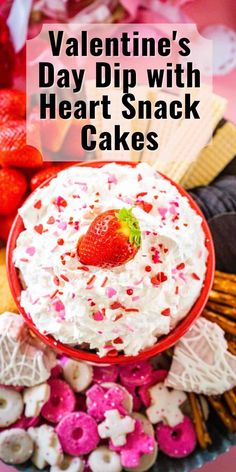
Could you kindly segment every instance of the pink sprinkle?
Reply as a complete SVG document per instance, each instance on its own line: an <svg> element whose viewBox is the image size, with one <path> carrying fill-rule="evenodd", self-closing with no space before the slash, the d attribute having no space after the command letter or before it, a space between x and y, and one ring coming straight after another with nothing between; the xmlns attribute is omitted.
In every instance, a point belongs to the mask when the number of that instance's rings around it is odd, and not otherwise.
<svg viewBox="0 0 236 472"><path fill-rule="evenodd" d="M186 277L184 273L182 272L180 273L179 274L179 278L183 280L185 283L186 281Z"/></svg>
<svg viewBox="0 0 236 472"><path fill-rule="evenodd" d="M34 255L36 251L35 247L31 246L32 247L28 247L26 250L26 253L31 256L33 256Z"/></svg>
<svg viewBox="0 0 236 472"><path fill-rule="evenodd" d="M55 299L53 303L54 308L55 310L59 315L61 319L61 320L65 320L65 307L63 303L60 299Z"/></svg>
<svg viewBox="0 0 236 472"><path fill-rule="evenodd" d="M151 234L151 232L149 231L145 231L145 233L147 236Z"/></svg>
<svg viewBox="0 0 236 472"><path fill-rule="evenodd" d="M134 284L134 285L138 285L142 283L144 278L143 276L139 281L135 281Z"/></svg>
<svg viewBox="0 0 236 472"><path fill-rule="evenodd" d="M115 294L116 296L117 291L112 287L107 287L106 291L105 292L107 297L110 298L112 298Z"/></svg>
<svg viewBox="0 0 236 472"><path fill-rule="evenodd" d="M170 205L170 214L174 216L177 216L178 214L177 209L176 211L176 206L174 205Z"/></svg>
<svg viewBox="0 0 236 472"><path fill-rule="evenodd" d="M118 181L115 175L113 174L109 174L108 179L108 183L110 184L112 183L117 184L118 182Z"/></svg>
<svg viewBox="0 0 236 472"><path fill-rule="evenodd" d="M157 250L155 250L155 254L152 256L152 260L156 265L156 263L160 263L162 262L160 258L160 252Z"/></svg>
<svg viewBox="0 0 236 472"><path fill-rule="evenodd" d="M93 314L93 319L97 321L102 321L104 317L102 313L103 312L98 311L97 312Z"/></svg>
<svg viewBox="0 0 236 472"><path fill-rule="evenodd" d="M161 217L165 219L166 217L166 215L168 211L168 209L164 207L160 207L159 209L158 207L158 211L161 216Z"/></svg>
<svg viewBox="0 0 236 472"><path fill-rule="evenodd" d="M67 228L67 223L62 221L58 224L58 228L63 229L61 230L66 230Z"/></svg>
<svg viewBox="0 0 236 472"><path fill-rule="evenodd" d="M138 296L134 296L133 298L132 296L132 301L136 301L140 299L140 297Z"/></svg>

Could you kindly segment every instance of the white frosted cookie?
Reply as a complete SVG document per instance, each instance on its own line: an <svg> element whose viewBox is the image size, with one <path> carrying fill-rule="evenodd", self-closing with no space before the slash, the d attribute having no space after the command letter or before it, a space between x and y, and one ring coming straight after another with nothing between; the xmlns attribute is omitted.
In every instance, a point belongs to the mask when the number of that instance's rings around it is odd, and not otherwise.
<svg viewBox="0 0 236 472"><path fill-rule="evenodd" d="M189 392L194 392L198 394L213 395L221 394L228 390L233 389L236 385L236 357L227 351L227 342L224 336L224 331L215 323L210 322L206 319L201 317L194 324L191 330L176 344L172 364L168 375L164 382L166 386Z"/></svg>
<svg viewBox="0 0 236 472"><path fill-rule="evenodd" d="M25 406L25 416L28 417L34 417L39 416L41 410L45 403L49 400L50 394L50 387L47 383L43 383L34 387L31 387L24 389L23 396L23 398Z"/></svg>
<svg viewBox="0 0 236 472"><path fill-rule="evenodd" d="M0 384L15 386L24 386L29 387L37 385L47 380L50 376L50 371L56 364L56 356L50 349L40 342L34 337L32 337L28 328L21 317L9 312L5 312L0 317Z"/></svg>
<svg viewBox="0 0 236 472"><path fill-rule="evenodd" d="M37 428L29 428L28 432L31 437L35 443L35 449L34 453L32 457L32 462L39 468L43 468L47 465L55 466L61 464L63 460L63 457L61 445L57 435L53 427L45 424ZM37 466L41 464L41 467Z"/></svg>
<svg viewBox="0 0 236 472"><path fill-rule="evenodd" d="M185 393L181 391L173 390L170 391L163 383L158 383L149 389L151 400L151 405L146 411L147 416L151 423L155 424L161 421L165 422L171 426L175 426L183 420L183 414L180 408L181 405L186 401L187 397Z"/></svg>

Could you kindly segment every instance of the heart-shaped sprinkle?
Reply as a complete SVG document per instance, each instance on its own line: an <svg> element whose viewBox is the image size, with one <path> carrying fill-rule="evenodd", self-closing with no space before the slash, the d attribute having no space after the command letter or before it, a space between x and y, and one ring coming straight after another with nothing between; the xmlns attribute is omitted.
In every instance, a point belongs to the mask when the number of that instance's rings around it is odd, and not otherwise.
<svg viewBox="0 0 236 472"><path fill-rule="evenodd" d="M43 225L41 224L34 226L34 229L38 234L42 234L43 232Z"/></svg>
<svg viewBox="0 0 236 472"><path fill-rule="evenodd" d="M47 222L47 224L54 224L55 222L55 218L52 216L50 216Z"/></svg>

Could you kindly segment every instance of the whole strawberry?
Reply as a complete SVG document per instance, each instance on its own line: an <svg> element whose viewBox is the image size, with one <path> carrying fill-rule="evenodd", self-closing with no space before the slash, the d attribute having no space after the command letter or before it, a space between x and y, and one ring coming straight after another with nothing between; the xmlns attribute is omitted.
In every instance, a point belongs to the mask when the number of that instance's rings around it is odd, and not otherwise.
<svg viewBox="0 0 236 472"><path fill-rule="evenodd" d="M82 264L87 265L91 265L101 267L116 267L124 264L134 258L141 244L141 233L138 220L133 214L131 209L123 208L119 210L112 209L98 215L91 224L86 234L79 239L77 250L78 256Z"/></svg>
<svg viewBox="0 0 236 472"><path fill-rule="evenodd" d="M27 189L27 182L25 176L20 172L14 169L7 168L5 169L0 169L0 215L2 216L9 215L16 211L20 205L25 194Z"/></svg>
<svg viewBox="0 0 236 472"><path fill-rule="evenodd" d="M26 113L26 94L21 91L9 89L2 89L0 92L0 124L5 123L11 120L21 120L25 119Z"/></svg>

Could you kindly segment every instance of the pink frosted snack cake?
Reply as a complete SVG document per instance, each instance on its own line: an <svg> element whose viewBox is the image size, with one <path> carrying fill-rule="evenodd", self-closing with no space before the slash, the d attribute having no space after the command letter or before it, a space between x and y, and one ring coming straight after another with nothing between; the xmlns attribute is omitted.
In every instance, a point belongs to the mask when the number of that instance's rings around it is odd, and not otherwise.
<svg viewBox="0 0 236 472"><path fill-rule="evenodd" d="M57 340L70 345L85 345L103 357L114 348L128 355L136 355L142 350L154 344L159 336L166 334L187 314L200 294L206 271L207 252L201 218L190 206L188 200L179 193L176 187L146 164L139 164L135 167L121 166L113 163L105 165L101 168L83 167L74 167L61 172L46 187L38 189L19 210L26 229L19 235L14 253L14 264L19 270L23 288L21 295L21 305L30 316L41 333L50 334ZM125 233L129 234L129 246L122 247L121 243Z"/></svg>

